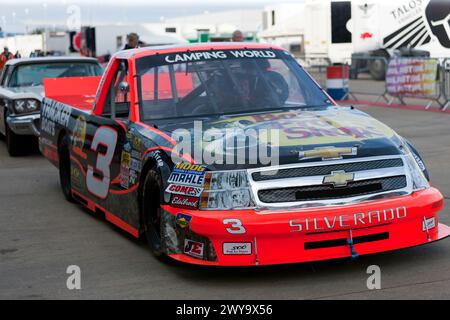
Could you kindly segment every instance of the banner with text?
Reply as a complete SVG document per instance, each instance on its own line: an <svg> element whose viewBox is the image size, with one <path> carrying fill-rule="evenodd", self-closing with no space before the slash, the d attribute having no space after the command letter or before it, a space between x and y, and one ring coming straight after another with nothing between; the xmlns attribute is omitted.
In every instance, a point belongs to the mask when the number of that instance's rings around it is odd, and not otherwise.
<svg viewBox="0 0 450 320"><path fill-rule="evenodd" d="M438 66L438 60L434 59L397 58L390 60L386 77L386 85L388 93L393 96L415 97L419 98L424 97L435 97L439 94L438 89L439 82L437 78Z"/></svg>

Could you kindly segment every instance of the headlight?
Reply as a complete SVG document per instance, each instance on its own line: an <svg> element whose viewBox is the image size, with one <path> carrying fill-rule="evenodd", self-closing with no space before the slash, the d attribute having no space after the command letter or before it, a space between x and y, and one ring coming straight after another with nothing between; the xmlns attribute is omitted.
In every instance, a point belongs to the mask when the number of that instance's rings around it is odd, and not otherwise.
<svg viewBox="0 0 450 320"><path fill-rule="evenodd" d="M252 195L250 188L246 171L221 171L219 172L206 172L205 177L204 190L201 196L200 209L207 210L216 210L249 208L254 206Z"/></svg>
<svg viewBox="0 0 450 320"><path fill-rule="evenodd" d="M7 108L9 108L11 103L11 101L6 99L2 99L2 105Z"/></svg>
<svg viewBox="0 0 450 320"><path fill-rule="evenodd" d="M38 112L40 109L40 103L38 100L32 99L19 99L14 101L14 107L15 113L19 114L30 113Z"/></svg>
<svg viewBox="0 0 450 320"><path fill-rule="evenodd" d="M406 164L408 168L412 178L413 186L414 191L429 188L430 186L422 170L419 166L418 162L417 162L412 150L409 147L407 143L403 143L403 148L402 148L404 155L405 153Z"/></svg>

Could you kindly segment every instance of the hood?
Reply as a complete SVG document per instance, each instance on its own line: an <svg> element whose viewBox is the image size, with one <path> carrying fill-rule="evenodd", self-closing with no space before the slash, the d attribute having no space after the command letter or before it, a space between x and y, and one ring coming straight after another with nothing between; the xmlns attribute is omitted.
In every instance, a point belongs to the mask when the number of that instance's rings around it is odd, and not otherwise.
<svg viewBox="0 0 450 320"><path fill-rule="evenodd" d="M28 98L35 98L41 100L44 98L44 87L41 85L37 86L17 87L10 88L12 87L5 88L2 88L2 93L9 98L13 99Z"/></svg>
<svg viewBox="0 0 450 320"><path fill-rule="evenodd" d="M158 128L173 137L184 136L176 147L191 154L199 164L199 158L213 170L238 169L248 168L274 164L287 164L317 161L324 161L339 158L352 158L400 154L401 140L393 130L365 113L350 107L327 107L329 108L292 110L287 112L272 112L191 119L185 122L181 121L174 123L158 123ZM240 155L239 159L235 158L232 164L228 163L226 155ZM334 156L322 151L331 149L340 153ZM213 165L211 159L220 160L221 157L227 164L222 164L217 160ZM246 137L245 142L238 143L236 139ZM241 158L245 150L245 161ZM188 151L188 141L191 145Z"/></svg>

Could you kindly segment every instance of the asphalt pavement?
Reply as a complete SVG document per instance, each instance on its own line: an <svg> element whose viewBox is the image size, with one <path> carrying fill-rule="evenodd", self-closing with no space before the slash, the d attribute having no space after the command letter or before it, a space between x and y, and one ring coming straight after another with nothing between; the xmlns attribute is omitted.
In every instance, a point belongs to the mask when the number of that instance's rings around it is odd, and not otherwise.
<svg viewBox="0 0 450 320"><path fill-rule="evenodd" d="M4 142L0 140L0 299L239 299L423 299L450 299L450 239L427 245L400 251L360 257L357 261L344 260L270 267L224 269L197 267L174 263L163 263L153 257L145 243L134 239L112 225L79 206L66 202L59 188L57 169L36 152L25 157L9 158ZM360 107L387 124L414 143L423 156L431 174L432 182L444 195L448 204L441 214L441 222L450 224L450 115L428 112L392 109L377 107ZM370 265L378 265L381 269L381 290L369 290L366 285L368 275L366 271ZM69 275L65 270L72 265L79 266L81 271L81 290L69 290L65 284Z"/></svg>

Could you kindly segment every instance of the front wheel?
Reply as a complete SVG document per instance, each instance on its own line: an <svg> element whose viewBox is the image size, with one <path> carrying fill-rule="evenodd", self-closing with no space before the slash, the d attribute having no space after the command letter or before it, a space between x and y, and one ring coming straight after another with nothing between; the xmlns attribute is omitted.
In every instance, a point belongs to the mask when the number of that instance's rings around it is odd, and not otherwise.
<svg viewBox="0 0 450 320"><path fill-rule="evenodd" d="M26 147L30 145L27 136L21 136L16 134L11 130L7 124L5 129L6 133L6 137L5 138L8 152L11 157L15 157L24 155L26 152Z"/></svg>
<svg viewBox="0 0 450 320"><path fill-rule="evenodd" d="M161 199L161 192L162 188L160 175L153 169L150 169L145 178L142 194L142 214L145 233L145 237L153 253L157 257L163 257L162 240L162 225L160 201Z"/></svg>

